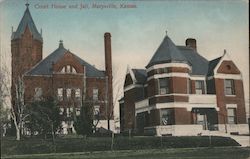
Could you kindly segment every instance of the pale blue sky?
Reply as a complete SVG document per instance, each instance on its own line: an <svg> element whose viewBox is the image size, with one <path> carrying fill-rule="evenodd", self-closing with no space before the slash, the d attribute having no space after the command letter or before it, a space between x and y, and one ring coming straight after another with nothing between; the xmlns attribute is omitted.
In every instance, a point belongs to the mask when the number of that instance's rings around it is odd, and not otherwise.
<svg viewBox="0 0 250 159"><path fill-rule="evenodd" d="M249 83L248 62L249 58L249 40L248 0L204 0L200 1L196 0L174 0L144 1L108 0L104 1L100 0L95 1L79 0L29 0L31 14L39 31L43 29L44 50L43 52L44 58L58 47L58 41L62 39L66 48L100 69L104 69L104 53L103 34L110 31L112 35L113 59L113 63L115 71L115 78L123 82L128 63L132 67L141 68L145 67L164 37L166 29L168 34L174 43L178 45L184 45L186 38L191 37L197 39L198 52L203 56L212 59L222 55L225 48L239 68L243 72L246 99L249 99L248 89ZM16 30L26 8L25 4L26 0L8 0L0 2L0 34L1 54L10 57L10 47L11 25ZM103 4L115 4L119 6L124 3L127 4L136 4L137 8L133 9L91 9L92 3ZM74 9L56 9L50 8L52 4L70 5L76 4L80 5L81 3L90 5L90 9L86 10ZM34 6L38 4L43 5L49 5L49 9L39 9Z"/></svg>

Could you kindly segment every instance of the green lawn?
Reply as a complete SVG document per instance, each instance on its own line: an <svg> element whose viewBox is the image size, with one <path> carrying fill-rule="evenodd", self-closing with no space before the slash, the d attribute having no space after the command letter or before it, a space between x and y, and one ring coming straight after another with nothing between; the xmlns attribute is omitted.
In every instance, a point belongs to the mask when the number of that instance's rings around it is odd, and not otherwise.
<svg viewBox="0 0 250 159"><path fill-rule="evenodd" d="M163 159L167 158L182 159L193 159L191 158L198 159L245 159L250 158L250 148L230 147L219 147L221 148L215 147L217 148L189 148L163 149L131 150L109 151L102 151L74 153L62 153L42 154L24 155L20 155L4 157L5 159L10 158L37 159L92 159L118 159L116 158L123 159Z"/></svg>

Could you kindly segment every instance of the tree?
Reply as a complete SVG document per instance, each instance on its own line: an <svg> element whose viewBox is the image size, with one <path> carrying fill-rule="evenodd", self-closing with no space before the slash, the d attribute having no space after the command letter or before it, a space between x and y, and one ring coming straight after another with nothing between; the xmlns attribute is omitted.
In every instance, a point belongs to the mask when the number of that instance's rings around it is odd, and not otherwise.
<svg viewBox="0 0 250 159"><path fill-rule="evenodd" d="M9 114L9 110L7 106L8 104L7 100L10 95L8 84L9 79L7 67L5 66L0 66L0 118L1 134L1 138L4 135L6 128L9 122L9 117L8 119ZM1 60L1 55L0 58Z"/></svg>
<svg viewBox="0 0 250 159"><path fill-rule="evenodd" d="M91 104L91 102L84 102L83 106L82 106L80 111L80 115L76 116L76 121L74 123L74 127L78 135L79 134L85 136L89 135L93 133L93 108Z"/></svg>
<svg viewBox="0 0 250 159"><path fill-rule="evenodd" d="M16 84L15 85L16 96L11 98L15 98L15 105L12 105L11 108L11 114L10 114L15 126L16 130L16 140L20 140L21 138L21 132L24 121L26 117L28 117L29 114L25 114L25 109L26 107L24 103L24 87L23 80L19 77Z"/></svg>
<svg viewBox="0 0 250 159"><path fill-rule="evenodd" d="M49 98L38 101L35 101L31 103L31 104L27 106L27 114L29 114L29 116L26 121L25 124L25 125L30 131L32 135L36 134L40 134L45 136L46 139L47 134L51 134L52 136L53 141L54 141L54 137L56 132L61 128L61 121L60 110L55 101L52 97L49 97Z"/></svg>

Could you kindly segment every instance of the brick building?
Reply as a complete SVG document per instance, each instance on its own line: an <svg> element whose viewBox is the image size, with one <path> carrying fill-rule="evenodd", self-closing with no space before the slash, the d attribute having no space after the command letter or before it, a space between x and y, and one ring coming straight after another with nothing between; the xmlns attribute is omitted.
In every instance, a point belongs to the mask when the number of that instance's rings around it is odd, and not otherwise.
<svg viewBox="0 0 250 159"><path fill-rule="evenodd" d="M210 131L248 133L248 127L246 123L246 115L244 97L244 90L242 78L242 74L225 50L224 55L213 60L209 61L200 55L197 51L196 40L190 38L186 40L186 46L178 46L174 44L167 34L147 65L145 69L132 69L128 67L125 79L124 88L124 97L119 101L120 105L120 117L121 131L134 130L139 133L158 135L195 135Z"/></svg>
<svg viewBox="0 0 250 159"><path fill-rule="evenodd" d="M40 100L47 97L53 97L57 99L59 108L61 109L61 114L65 116L65 120L62 124L63 128L62 133L74 132L72 117L72 113L79 114L80 112L80 108L83 104L83 102L90 102L93 107L94 111L93 113L99 114L100 120L97 127L109 128L114 129L113 114L112 71L111 46L111 33L104 33L105 59L105 71L99 70L65 48L61 39L56 50L49 54L46 58L42 59L43 53L43 41L42 34L38 32L29 10L29 4L26 4L26 9L22 18L15 32L12 32L11 42L12 64L12 88L11 86L12 103L15 107L15 94L16 90L15 86L19 78L23 79L25 92L24 97L25 103L31 102L35 100Z"/></svg>

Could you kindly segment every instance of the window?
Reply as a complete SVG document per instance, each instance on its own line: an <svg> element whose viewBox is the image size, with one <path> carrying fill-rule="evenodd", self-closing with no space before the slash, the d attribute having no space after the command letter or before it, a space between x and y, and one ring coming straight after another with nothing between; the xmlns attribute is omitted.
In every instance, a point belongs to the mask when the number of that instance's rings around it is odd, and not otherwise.
<svg viewBox="0 0 250 159"><path fill-rule="evenodd" d="M165 94L169 93L169 78L163 78L159 79L159 94Z"/></svg>
<svg viewBox="0 0 250 159"><path fill-rule="evenodd" d="M72 73L76 73L76 70L73 66L72 69Z"/></svg>
<svg viewBox="0 0 250 159"><path fill-rule="evenodd" d="M66 111L66 116L69 117L70 117L71 114L70 109L71 108L67 108Z"/></svg>
<svg viewBox="0 0 250 159"><path fill-rule="evenodd" d="M236 119L235 115L236 113L236 109L234 108L228 108L227 111L228 120L228 124L236 124Z"/></svg>
<svg viewBox="0 0 250 159"><path fill-rule="evenodd" d="M235 95L234 82L232 79L227 79L224 81L224 87L225 85L224 89L225 91L225 95Z"/></svg>
<svg viewBox="0 0 250 159"><path fill-rule="evenodd" d="M60 115L63 115L64 111L64 108L60 108Z"/></svg>
<svg viewBox="0 0 250 159"><path fill-rule="evenodd" d="M35 91L34 98L36 100L40 100L42 96L43 91L42 93L42 88L37 87L36 89L35 87Z"/></svg>
<svg viewBox="0 0 250 159"><path fill-rule="evenodd" d="M66 71L64 66L61 71L61 73L65 73Z"/></svg>
<svg viewBox="0 0 250 159"><path fill-rule="evenodd" d="M198 94L203 94L204 82L202 81L195 81L195 93Z"/></svg>
<svg viewBox="0 0 250 159"><path fill-rule="evenodd" d="M199 124L203 125L205 122L205 115L203 114L197 114L197 124Z"/></svg>
<svg viewBox="0 0 250 159"><path fill-rule="evenodd" d="M99 105L95 105L94 108L94 116L100 115L99 114L100 110L100 106Z"/></svg>
<svg viewBox="0 0 250 159"><path fill-rule="evenodd" d="M76 99L80 99L81 95L80 93L80 89L79 88L75 90L75 97Z"/></svg>
<svg viewBox="0 0 250 159"><path fill-rule="evenodd" d="M98 100L98 90L99 89L95 88L93 90L93 99L94 101Z"/></svg>
<svg viewBox="0 0 250 159"><path fill-rule="evenodd" d="M63 73L77 73L76 69L72 66L71 65L67 65L63 67L60 72Z"/></svg>
<svg viewBox="0 0 250 159"><path fill-rule="evenodd" d="M76 108L76 115L79 116L80 114L80 108Z"/></svg>
<svg viewBox="0 0 250 159"><path fill-rule="evenodd" d="M62 101L63 99L63 88L58 88L57 91L57 97L59 101Z"/></svg>
<svg viewBox="0 0 250 159"><path fill-rule="evenodd" d="M161 112L161 124L164 125L173 125L174 124L173 111L172 109L162 109Z"/></svg>
<svg viewBox="0 0 250 159"><path fill-rule="evenodd" d="M69 89L66 89L66 94L67 98L71 98L71 89L67 88Z"/></svg>
<svg viewBox="0 0 250 159"><path fill-rule="evenodd" d="M71 72L71 67L72 66L68 65L66 67L66 72L69 73Z"/></svg>

